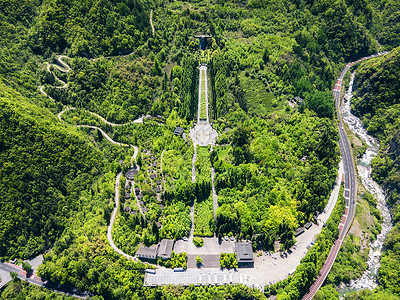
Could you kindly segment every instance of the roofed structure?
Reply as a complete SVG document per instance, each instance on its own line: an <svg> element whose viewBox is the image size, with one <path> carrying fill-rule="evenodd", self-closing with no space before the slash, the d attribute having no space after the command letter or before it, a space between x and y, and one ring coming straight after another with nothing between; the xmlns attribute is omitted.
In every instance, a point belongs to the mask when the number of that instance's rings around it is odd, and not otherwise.
<svg viewBox="0 0 400 300"><path fill-rule="evenodd" d="M299 236L300 235L305 232L305 231L304 227L300 227L296 229L295 232L295 237Z"/></svg>
<svg viewBox="0 0 400 300"><path fill-rule="evenodd" d="M184 129L180 127L176 127L174 131L174 135L179 136L181 136L183 134L184 130Z"/></svg>
<svg viewBox="0 0 400 300"><path fill-rule="evenodd" d="M235 248L237 259L238 265L241 264L252 265L254 264L254 260L252 244L249 242L238 242L235 244Z"/></svg>
<svg viewBox="0 0 400 300"><path fill-rule="evenodd" d="M199 49L204 51L204 49L205 51L208 45L208 41L207 40L213 37L212 35L210 36L203 34L201 35L194 36L194 37L199 39L200 43L199 41Z"/></svg>
<svg viewBox="0 0 400 300"><path fill-rule="evenodd" d="M149 259L153 260L157 259L157 253L159 246L158 244L149 247L141 246L140 247L136 254L137 257L143 259Z"/></svg>
<svg viewBox="0 0 400 300"><path fill-rule="evenodd" d="M304 227L308 230L308 229L314 224L310 221L306 223Z"/></svg>
<svg viewBox="0 0 400 300"><path fill-rule="evenodd" d="M171 258L172 251L173 245L173 240L163 239L159 244L158 253L158 257L159 257L165 260Z"/></svg>

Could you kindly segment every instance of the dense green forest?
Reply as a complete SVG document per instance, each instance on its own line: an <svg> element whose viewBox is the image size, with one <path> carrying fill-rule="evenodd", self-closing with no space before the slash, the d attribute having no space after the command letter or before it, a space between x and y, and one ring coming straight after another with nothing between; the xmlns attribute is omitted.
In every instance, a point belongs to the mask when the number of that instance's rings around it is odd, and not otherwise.
<svg viewBox="0 0 400 300"><path fill-rule="evenodd" d="M259 233L258 237L268 247L272 247L276 238L280 236L282 244L288 242L286 247L290 248L294 229L308 221L317 211L321 211L327 202L328 197L336 176L336 168L338 161L339 150L337 144L337 133L336 129L330 120L318 118L306 110L304 113L282 113L276 114L266 121L259 119L248 119L244 113L235 115L237 124L231 124L236 128L230 132L229 140L232 145L227 155L219 157L220 148L216 148L215 152L211 154L213 165L217 173L215 183L218 194L218 202L220 206L217 211L216 225L218 234L227 234L231 232L242 238L251 238L254 233ZM313 185L315 181L319 182L318 186Z"/></svg>
<svg viewBox="0 0 400 300"><path fill-rule="evenodd" d="M381 265L378 275L379 281L383 289L398 295L400 291L399 288L399 280L400 276L399 271L400 262L399 258L400 216L400 201L399 197L400 187L400 168L399 139L400 125L399 121L400 111L400 82L397 75L400 69L400 48L397 48L388 55L382 58L376 59L372 62L362 64L357 70L355 81L356 92L352 101L352 106L356 114L359 115L368 131L379 139L380 149L378 156L372 160L372 164L373 170L372 174L375 180L383 186L385 190L387 201L391 208L392 218L394 225L385 242L385 251L381 260Z"/></svg>
<svg viewBox="0 0 400 300"><path fill-rule="evenodd" d="M59 124L51 113L41 111L20 94L0 82L1 93L0 98L0 124L1 130L0 151L0 158L1 166L0 170L2 202L0 213L1 222L0 229L0 256L27 258L42 252L58 238L60 233L65 227L73 211L79 210L81 205L77 199L80 191L87 188L103 167L100 153L80 134L72 130L67 130Z"/></svg>
<svg viewBox="0 0 400 300"><path fill-rule="evenodd" d="M143 203L148 210L146 218L140 217L135 202L122 201L113 232L117 246L133 255L140 242L151 244L162 238L179 239L190 231L189 204L195 202L195 235L204 236L231 234L243 239L258 236L253 240L268 249L278 239L285 248L293 244L293 230L323 209L334 181L339 157L338 138L331 90L333 81L346 62L383 49L391 49L398 45L400 8L396 0L310 0L168 1L126 0L116 1L40 0L26 1L5 0L0 3L0 189L2 196L0 211L0 258L29 258L50 249L37 273L46 279L95 293L101 299L265 299L259 291L241 286L184 288L180 287L143 288L144 264L126 260L111 249L105 236L113 205L115 177L119 171L128 169L133 149L114 146L104 138L99 130L77 129L69 125L85 124L99 126L115 141L141 147L138 163L142 168L135 180L143 193ZM398 102L397 62L399 54L397 49L389 58L361 68L355 107L372 133L382 141L381 154L374 162L374 176L387 188L395 222L399 219L398 202ZM210 117L219 134L218 146L210 153L208 148L198 149L197 182L191 184L191 159L194 150L190 142L171 134L176 126L184 127L186 134L197 112L198 62L207 62L209 69ZM314 279L337 232L335 227L342 208L340 203L334 216L312 250L292 277L266 291L283 299L297 299ZM386 293L398 293L398 237L398 224L387 240L379 276ZM1 291L0 298L28 298L36 294L45 299L57 299L52 293L15 281ZM158 172L163 165L166 181L162 195L163 209L150 176L151 156L155 157ZM210 166L215 168L219 207L215 222L212 218L212 202L210 196ZM125 123L147 114L158 117L156 121L145 120L145 124L111 127L86 111L91 111L114 123ZM72 69L65 73L52 66L48 73L46 62L58 64L55 58L62 53L69 56L65 61ZM197 51L198 41L192 36L199 33L213 34L206 52ZM298 96L305 100L298 107L290 108L286 103ZM63 124L56 118L66 105L77 107L62 116ZM327 298L337 294L328 285L319 296ZM40 85L55 102L39 92ZM345 252L356 252L350 244L346 244ZM67 84L64 88L53 74ZM346 279L334 277L333 283ZM163 224L159 231L155 222ZM351 264L362 260L357 256Z"/></svg>

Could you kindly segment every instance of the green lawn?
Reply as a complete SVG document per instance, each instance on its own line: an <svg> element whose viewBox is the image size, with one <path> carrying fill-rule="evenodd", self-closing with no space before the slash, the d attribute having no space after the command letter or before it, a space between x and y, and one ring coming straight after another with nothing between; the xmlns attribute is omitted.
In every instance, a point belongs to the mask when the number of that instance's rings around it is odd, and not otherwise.
<svg viewBox="0 0 400 300"><path fill-rule="evenodd" d="M205 119L207 118L206 101L206 77L205 75L206 71L201 71L201 81L202 79L201 88L201 102L200 113L200 117L201 119Z"/></svg>
<svg viewBox="0 0 400 300"><path fill-rule="evenodd" d="M203 181L201 180L207 181L211 181L211 163L209 157L209 151L208 147L202 147L198 146L197 149L197 157L195 165L196 167L196 181Z"/></svg>
<svg viewBox="0 0 400 300"><path fill-rule="evenodd" d="M252 79L251 76L247 77L243 75L240 79L242 87L244 91L244 96L248 104L248 110L251 115L256 115L261 116L265 115L275 109L273 106L273 101L274 97L273 93L268 92L266 86L262 82L262 81L256 78Z"/></svg>
<svg viewBox="0 0 400 300"><path fill-rule="evenodd" d="M213 210L212 195L210 195L210 196L207 200L200 202L196 203L195 209L194 224L194 235L197 236L213 236L212 220L213 218Z"/></svg>

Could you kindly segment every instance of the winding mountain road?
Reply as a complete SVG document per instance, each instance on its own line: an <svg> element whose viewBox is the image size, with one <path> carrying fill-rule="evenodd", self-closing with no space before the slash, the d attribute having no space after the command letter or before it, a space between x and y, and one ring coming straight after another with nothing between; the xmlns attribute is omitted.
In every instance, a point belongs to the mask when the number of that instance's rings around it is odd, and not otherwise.
<svg viewBox="0 0 400 300"><path fill-rule="evenodd" d="M66 287L60 286L54 283L46 281L39 277L36 273L28 274L21 268L23 267L10 263L3 262L5 263L0 262L0 271L3 271L5 273L10 274L11 272L16 273L18 278L29 283L37 286L42 287L55 292L76 298L81 299L86 299L93 294L86 291L79 291L70 287ZM0 284L0 289L6 284L13 279L9 278L8 282L1 282L5 284Z"/></svg>
<svg viewBox="0 0 400 300"><path fill-rule="evenodd" d="M121 171L117 176L116 178L115 189L115 206L112 213L110 220L110 224L108 225L107 232L107 238L110 244L110 245L115 251L123 256L128 259L137 261L136 260L133 256L131 256L125 253L116 246L113 240L112 235L112 230L118 210L119 206L119 192L120 180L122 173Z"/></svg>
<svg viewBox="0 0 400 300"><path fill-rule="evenodd" d="M139 118L135 120L125 123L117 124L119 123L114 123L110 122L98 114L87 110L85 109L84 111L98 118L104 123L113 127L126 126L132 124L143 124L144 115ZM66 107L65 109L61 111L58 115L58 119L62 122L62 115L66 112L70 110L76 110L79 108L73 107Z"/></svg>
<svg viewBox="0 0 400 300"><path fill-rule="evenodd" d="M107 238L111 247L118 253L127 258L127 259L136 260L134 257L129 255L125 253L115 245L112 236L112 230L118 210L119 206L119 200L120 196L119 192L120 180L122 173L121 171L116 177L115 186L115 206L113 210L107 230ZM134 147L134 153L131 158L131 162L136 160L139 150L137 146L127 144L114 141L109 135L100 128L96 126L88 125L71 125L79 128L85 128L96 129L111 143L117 146L124 147ZM61 67L55 64L51 64L47 63L47 68L48 72L52 73L51 68L52 66L56 68L65 73L70 71L71 69L62 59L68 58L67 56L61 55L57 57L57 59L63 67ZM134 123L143 123L143 116L136 120L127 123L121 124L116 124L108 121L96 113L85 110L87 112L98 118L103 122L111 126L121 126L128 125ZM57 116L60 122L65 123L62 119L62 115L66 112L70 110L74 110L78 108L72 107L65 107ZM56 80L64 85L61 87L55 87L64 89L68 87L68 84L61 80L53 74ZM55 100L45 93L42 86L39 87L40 92L55 102Z"/></svg>
<svg viewBox="0 0 400 300"><path fill-rule="evenodd" d="M47 72L52 73L55 79L62 84L62 86L58 86L54 88L61 89L65 89L68 87L68 83L65 82L60 79L51 71L51 67L56 68L62 72L66 73L71 70L70 66L63 61L63 59L70 59L69 57L64 55L60 55L55 59L64 67L60 67L59 65L46 62L47 66ZM113 127L124 126L132 124L143 124L144 115L135 120L125 123L117 124L119 123L114 123L110 122L103 117L96 113L87 110L83 110L98 118L104 123ZM66 106L58 115L58 119L63 123L62 116L65 112L71 110L76 110L79 108ZM39 86L39 91L54 102L57 101L47 94L44 90L44 86Z"/></svg>
<svg viewBox="0 0 400 300"><path fill-rule="evenodd" d="M331 269L340 249L342 243L352 223L355 213L357 189L357 182L353 158L350 143L343 125L340 110L341 104L342 82L345 75L350 68L355 64L362 61L387 54L389 52L380 52L380 53L365 57L346 65L346 66L342 71L337 81L333 90L333 94L336 105L336 108L339 121L338 125L340 138L339 143L341 153L344 167L345 185L344 195L346 203L345 206L345 210L339 225L339 237L334 243L328 256L317 278L303 298L303 300L311 300L324 282Z"/></svg>

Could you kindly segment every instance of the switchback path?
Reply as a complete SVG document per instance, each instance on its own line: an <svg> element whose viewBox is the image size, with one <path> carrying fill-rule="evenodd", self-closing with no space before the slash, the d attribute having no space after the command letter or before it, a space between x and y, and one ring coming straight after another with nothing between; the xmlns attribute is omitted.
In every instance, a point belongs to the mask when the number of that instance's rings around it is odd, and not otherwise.
<svg viewBox="0 0 400 300"><path fill-rule="evenodd" d="M55 79L62 84L62 86L58 86L54 88L60 89L64 89L68 88L68 84L60 79L51 71L51 67L56 68L62 72L66 73L71 70L70 66L63 61L63 59L70 59L69 57L64 55L59 55L56 59L63 67L56 64L51 64L46 62L47 66L47 72L52 73ZM94 116L100 119L104 123L113 127L121 126L125 126L131 124L136 124L134 123L142 124L143 122L144 116L132 121L125 123L119 124L110 122L103 117L96 113L84 109L84 111L89 113ZM76 110L79 108L73 107L69 107L64 105L65 108L58 114L58 118L62 123L62 115L66 112L70 110ZM56 102L56 100L49 96L44 90L44 86L39 86L39 91L54 102Z"/></svg>
<svg viewBox="0 0 400 300"><path fill-rule="evenodd" d="M125 253L116 246L113 240L112 235L112 230L118 210L119 206L119 192L120 180L122 173L121 171L117 176L116 178L115 189L115 206L111 216L110 223L108 226L107 231L107 238L110 244L110 245L115 251L123 256L128 259L137 261L134 257L129 255Z"/></svg>
<svg viewBox="0 0 400 300"><path fill-rule="evenodd" d="M125 123L117 124L119 123L114 123L110 122L101 116L96 113L84 109L84 111L98 118L104 123L113 127L126 126L132 124L143 124L143 122L144 116L141 117L135 120ZM58 115L58 119L62 122L62 115L66 112L70 110L76 110L79 108L73 107L66 107L65 109L61 111Z"/></svg>
<svg viewBox="0 0 400 300"><path fill-rule="evenodd" d="M343 127L341 114L340 113L342 85L343 78L349 69L355 64L362 61L387 54L389 52L382 52L366 57L362 58L354 62L347 64L345 68L342 71L333 90L339 122L339 144L344 167L345 181L345 186L344 195L346 203L346 207L339 225L339 236L332 247L330 252L317 278L306 294L304 295L303 300L311 300L322 285L330 271L340 249L342 243L352 223L355 213L357 188L357 184L354 163L350 143L346 132Z"/></svg>
<svg viewBox="0 0 400 300"><path fill-rule="evenodd" d="M118 253L127 258L127 259L136 260L134 257L127 254L117 247L114 242L112 236L112 230L118 210L119 206L119 200L120 196L119 192L120 180L122 173L121 171L116 177L115 190L115 206L113 210L107 230L107 238L111 247ZM85 128L96 129L111 143L117 146L124 147L134 147L134 153L131 158L131 163L136 160L139 150L137 146L127 144L114 141L109 135L100 128L96 126L88 125L71 125L79 128ZM64 66L62 67L55 64L51 64L47 63L47 69L51 74L51 66L52 66L58 69L62 72L68 72L72 69L61 59L68 58L67 56L62 55L57 57L57 60ZM133 121L123 124L116 124L108 121L96 113L88 111L86 111L98 118L103 122L111 126L122 126L134 123L143 123L143 117ZM58 115L59 122L66 123L62 120L62 116L66 111L78 109L74 107L65 107ZM39 86L40 92L55 102L55 100L48 95L43 90L43 86ZM68 87L68 84L59 79L54 75L59 82L63 84L63 86L58 88L64 89ZM144 213L140 210L142 214Z"/></svg>
<svg viewBox="0 0 400 300"><path fill-rule="evenodd" d="M86 128L95 129L99 130L106 139L113 144L118 146L125 147L130 147L130 146L134 148L135 149L135 153L136 155L138 151L138 147L136 146L131 145L117 142L111 139L111 137L100 128L96 126L88 125L72 125L72 126L80 128Z"/></svg>

